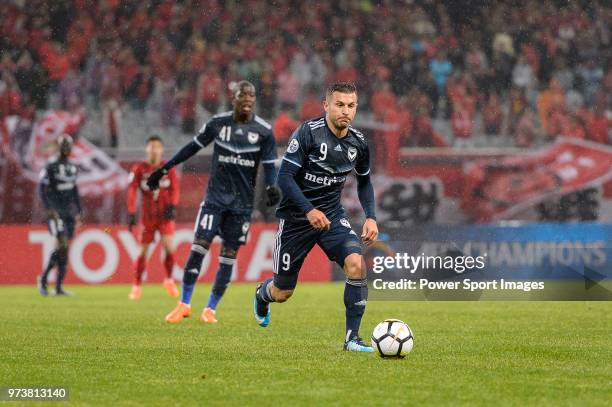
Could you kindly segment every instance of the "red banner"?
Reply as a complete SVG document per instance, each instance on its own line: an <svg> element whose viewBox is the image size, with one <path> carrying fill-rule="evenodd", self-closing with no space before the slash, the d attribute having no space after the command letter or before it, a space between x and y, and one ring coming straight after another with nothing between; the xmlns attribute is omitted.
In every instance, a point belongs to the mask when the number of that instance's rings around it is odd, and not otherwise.
<svg viewBox="0 0 612 407"><path fill-rule="evenodd" d="M6 118L0 129L3 134L3 148L8 158L17 164L22 176L32 182L38 182L39 173L49 160L58 153L56 141L62 133L75 134L84 121L84 116L80 114L73 114L62 111L48 111L33 123L15 116ZM119 164L105 153L83 138L77 138L72 149L71 160L79 167L79 174L77 180L79 191L83 196L98 196L123 189L127 186L128 174Z"/></svg>
<svg viewBox="0 0 612 407"><path fill-rule="evenodd" d="M123 226L109 225L97 225L80 229L71 243L69 258L69 270L66 280L68 284L79 283L97 284L102 283L129 283L133 281L133 264L139 253L139 245L136 237ZM42 225L31 226L27 225L9 226L0 225L0 284L34 284L55 245L55 240ZM272 275L272 254L277 226L273 224L252 224L249 232L247 244L240 249L232 281L241 282L257 282ZM308 256L300 273L300 281L330 281L332 264L317 246ZM177 262L173 275L179 281L182 277L182 268L188 255L193 237L193 226L186 224L179 224L174 238ZM164 276L163 262L163 250L157 241L150 249L145 277L145 282L161 282ZM199 280L205 282L212 282L218 266L220 243L216 239L204 261Z"/></svg>
<svg viewBox="0 0 612 407"><path fill-rule="evenodd" d="M572 139L560 139L559 141L534 153L511 156L501 159L474 162L467 167L462 204L462 209L474 219L480 221L488 221L506 219L547 199L560 196L589 187L601 186L612 178L612 148L594 143Z"/></svg>

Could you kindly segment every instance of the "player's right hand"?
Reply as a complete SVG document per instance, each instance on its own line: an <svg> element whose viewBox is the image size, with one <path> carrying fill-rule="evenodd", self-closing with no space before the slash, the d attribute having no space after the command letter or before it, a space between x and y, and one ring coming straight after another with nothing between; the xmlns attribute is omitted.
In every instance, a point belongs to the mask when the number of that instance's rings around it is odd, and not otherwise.
<svg viewBox="0 0 612 407"><path fill-rule="evenodd" d="M136 225L136 215L133 213L129 213L128 216L127 221L128 225L128 229L131 233L133 227Z"/></svg>
<svg viewBox="0 0 612 407"><path fill-rule="evenodd" d="M53 209L49 209L47 212L47 219L50 220L54 219L55 220L59 218L59 217L58 213L54 210Z"/></svg>
<svg viewBox="0 0 612 407"><path fill-rule="evenodd" d="M146 182L150 190L157 190L159 187L159 182L163 176L167 174L168 170L167 170L163 168L159 168L152 173L151 173Z"/></svg>
<svg viewBox="0 0 612 407"><path fill-rule="evenodd" d="M307 218L312 227L318 230L329 230L331 223L324 213L317 209L311 209L306 215Z"/></svg>

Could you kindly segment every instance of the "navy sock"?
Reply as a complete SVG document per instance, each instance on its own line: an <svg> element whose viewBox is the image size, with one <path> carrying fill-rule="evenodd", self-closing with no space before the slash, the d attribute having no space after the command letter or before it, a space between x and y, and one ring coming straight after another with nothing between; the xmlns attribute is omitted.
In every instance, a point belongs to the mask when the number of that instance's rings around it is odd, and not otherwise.
<svg viewBox="0 0 612 407"><path fill-rule="evenodd" d="M184 269L181 302L185 304L190 304L191 299L197 279L201 270L202 262L208 251L207 249L202 246L193 244L190 253Z"/></svg>
<svg viewBox="0 0 612 407"><path fill-rule="evenodd" d="M358 333L362 317L365 311L368 293L367 280L365 279L347 279L346 281L344 293L344 302L346 309L346 335L345 340L348 341L358 336Z"/></svg>
<svg viewBox="0 0 612 407"><path fill-rule="evenodd" d="M64 278L65 278L67 267L68 257L66 252L59 252L57 256L58 274L56 282L56 291L61 291Z"/></svg>
<svg viewBox="0 0 612 407"><path fill-rule="evenodd" d="M270 294L270 290L269 285L273 282L273 278L269 278L262 283L262 285L257 294L258 299L261 301L268 303L275 302L275 301Z"/></svg>
<svg viewBox="0 0 612 407"><path fill-rule="evenodd" d="M217 271L214 284L210 294L207 306L212 309L215 310L230 282L235 261L235 258L231 258L220 256L219 259L219 268Z"/></svg>
<svg viewBox="0 0 612 407"><path fill-rule="evenodd" d="M56 248L51 254L47 265L44 271L43 270L42 281L45 285L46 284L49 272L54 268L57 263L58 255L58 251Z"/></svg>

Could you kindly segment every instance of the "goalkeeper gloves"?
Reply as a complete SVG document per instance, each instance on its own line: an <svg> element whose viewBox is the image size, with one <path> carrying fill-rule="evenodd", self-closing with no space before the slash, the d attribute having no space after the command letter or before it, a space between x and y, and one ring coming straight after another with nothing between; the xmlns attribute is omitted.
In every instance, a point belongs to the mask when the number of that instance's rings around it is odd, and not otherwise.
<svg viewBox="0 0 612 407"><path fill-rule="evenodd" d="M150 190L157 190L159 187L159 182L163 176L164 176L168 173L168 169L160 168L151 173L147 180L147 186L148 186Z"/></svg>
<svg viewBox="0 0 612 407"><path fill-rule="evenodd" d="M176 207L173 205L169 205L165 207L164 212L164 218L167 220L174 220L176 217Z"/></svg>

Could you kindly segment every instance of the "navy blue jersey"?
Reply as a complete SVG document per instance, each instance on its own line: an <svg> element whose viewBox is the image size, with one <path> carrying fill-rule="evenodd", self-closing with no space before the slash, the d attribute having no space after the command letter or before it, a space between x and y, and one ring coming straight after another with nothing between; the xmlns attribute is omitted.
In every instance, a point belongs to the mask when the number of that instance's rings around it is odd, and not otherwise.
<svg viewBox="0 0 612 407"><path fill-rule="evenodd" d="M256 115L250 122L244 123L235 122L232 111L216 115L202 127L194 140L199 146L203 147L214 141L213 161L205 199L207 204L226 208L236 212L250 213L253 209L254 189L259 163L273 163L276 159L276 148L271 125Z"/></svg>
<svg viewBox="0 0 612 407"><path fill-rule="evenodd" d="M345 215L340 202L342 190L348 174L353 170L360 175L365 175L369 173L369 151L367 143L362 133L351 127L345 137L339 138L330 130L324 117L303 123L292 135L283 159L301 168L294 179L306 198L315 208L323 212L331 220ZM284 197L277 211L277 217L288 220L300 220L305 219L305 214L289 199Z"/></svg>
<svg viewBox="0 0 612 407"><path fill-rule="evenodd" d="M75 210L81 211L80 203L76 181L78 170L76 165L67 160L54 159L47 164L40 174L40 190L41 198L46 209L53 209L61 216L67 216L73 214Z"/></svg>

